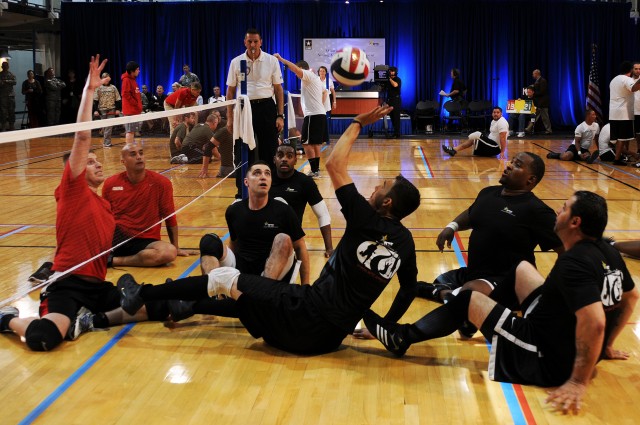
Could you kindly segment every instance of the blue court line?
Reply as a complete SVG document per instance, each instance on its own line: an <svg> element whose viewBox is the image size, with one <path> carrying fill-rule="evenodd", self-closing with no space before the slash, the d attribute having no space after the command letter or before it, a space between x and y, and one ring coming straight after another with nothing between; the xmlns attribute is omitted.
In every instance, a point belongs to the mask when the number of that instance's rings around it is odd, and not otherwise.
<svg viewBox="0 0 640 425"><path fill-rule="evenodd" d="M425 157L424 152L421 146L419 146L418 149L420 153L421 158L427 174L427 178L433 178L430 168L427 162Z"/></svg>
<svg viewBox="0 0 640 425"><path fill-rule="evenodd" d="M303 163L296 169L299 171L301 171L304 167L305 165L309 164L309 161L307 160ZM324 144L322 148L321 147L321 152L324 152L329 146L330 145Z"/></svg>
<svg viewBox="0 0 640 425"><path fill-rule="evenodd" d="M526 425L527 422L522 411L522 409L513 389L513 385L508 383L500 383L508 407L514 424L519 424ZM460 247L454 237L452 243L452 247L456 255L460 267L465 267L466 263L462 254ZM490 350L490 345L489 341L486 341L487 349Z"/></svg>
<svg viewBox="0 0 640 425"><path fill-rule="evenodd" d="M24 425L31 424L48 408L59 398L94 365L130 331L137 323L128 324L113 337L60 385L24 418L18 425ZM179 279L186 277L201 263L199 258L194 263L185 270L178 278ZM229 236L229 232L220 239L224 242Z"/></svg>
<svg viewBox="0 0 640 425"><path fill-rule="evenodd" d="M0 239L3 239L14 234L18 233L31 227L33 227L30 225L26 225L7 233L0 236Z"/></svg>
<svg viewBox="0 0 640 425"><path fill-rule="evenodd" d="M131 323L127 325L120 331L99 350L93 355L68 378L24 418L19 424L20 425L32 423L87 371L111 349L118 341L123 338L136 323Z"/></svg>

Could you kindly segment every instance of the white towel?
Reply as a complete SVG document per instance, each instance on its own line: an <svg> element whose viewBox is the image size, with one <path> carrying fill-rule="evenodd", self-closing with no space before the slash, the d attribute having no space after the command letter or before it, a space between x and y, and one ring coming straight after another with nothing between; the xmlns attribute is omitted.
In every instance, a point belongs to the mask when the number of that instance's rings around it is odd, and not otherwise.
<svg viewBox="0 0 640 425"><path fill-rule="evenodd" d="M248 145L250 150L254 150L256 146L252 123L252 113L250 101L248 95L239 95L236 100L236 105L234 111L233 136L234 141L241 137L244 143ZM240 100L244 100L244 107L243 107Z"/></svg>
<svg viewBox="0 0 640 425"><path fill-rule="evenodd" d="M290 92L286 92L288 93L288 100L287 98L288 108L287 112L288 116L288 129L296 128L296 122L295 111L293 103L292 96Z"/></svg>

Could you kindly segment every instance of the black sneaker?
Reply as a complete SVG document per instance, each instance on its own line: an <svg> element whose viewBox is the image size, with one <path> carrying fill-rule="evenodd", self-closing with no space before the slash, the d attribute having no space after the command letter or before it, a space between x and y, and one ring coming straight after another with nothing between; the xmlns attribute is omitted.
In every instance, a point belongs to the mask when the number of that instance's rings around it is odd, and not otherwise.
<svg viewBox="0 0 640 425"><path fill-rule="evenodd" d="M626 166L627 164L624 160L620 159L612 161L612 164L620 166Z"/></svg>
<svg viewBox="0 0 640 425"><path fill-rule="evenodd" d="M169 300L168 303L169 310L172 322L177 322L188 318L194 315L193 307L197 301L171 300Z"/></svg>
<svg viewBox="0 0 640 425"><path fill-rule="evenodd" d="M560 159L560 153L553 152L549 152L546 157L549 159Z"/></svg>
<svg viewBox="0 0 640 425"><path fill-rule="evenodd" d="M599 150L596 149L590 156L590 157L586 159L587 164L593 164L595 161L599 156Z"/></svg>
<svg viewBox="0 0 640 425"><path fill-rule="evenodd" d="M52 262L45 262L27 279L31 282L40 283L44 282L49 279L53 272L50 268L53 266Z"/></svg>
<svg viewBox="0 0 640 425"><path fill-rule="evenodd" d="M135 281L134 277L130 274L125 274L119 278L117 284L118 291L120 292L121 306L126 313L133 316L144 304L144 300L141 298L140 293L142 286Z"/></svg>
<svg viewBox="0 0 640 425"><path fill-rule="evenodd" d="M385 347L389 351L398 357L403 356L411 344L406 339L404 335L404 327L408 325L402 325L386 321L375 313L369 311L363 319L366 326L370 333L380 341Z"/></svg>
<svg viewBox="0 0 640 425"><path fill-rule="evenodd" d="M14 318L19 316L19 311L16 307L10 306L5 306L0 308L0 333L11 333L13 332L8 326L10 320Z"/></svg>
<svg viewBox="0 0 640 425"><path fill-rule="evenodd" d="M442 148L444 152L445 152L452 157L456 155L457 152L452 148L446 145L442 145Z"/></svg>
<svg viewBox="0 0 640 425"><path fill-rule="evenodd" d="M452 286L450 284L442 283L429 283L422 281L417 281L417 296L425 299L440 303L443 303L443 300L440 296L440 292L443 290L452 290Z"/></svg>

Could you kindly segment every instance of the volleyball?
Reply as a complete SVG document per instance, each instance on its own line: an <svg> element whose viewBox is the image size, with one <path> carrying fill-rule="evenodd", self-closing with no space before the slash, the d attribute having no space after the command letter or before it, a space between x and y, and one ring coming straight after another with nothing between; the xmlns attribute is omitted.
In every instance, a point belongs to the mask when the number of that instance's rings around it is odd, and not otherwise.
<svg viewBox="0 0 640 425"><path fill-rule="evenodd" d="M346 86L353 86L358 85L365 81L369 73L370 65L365 52L357 47L346 47L336 52L331 61L331 73L336 81Z"/></svg>

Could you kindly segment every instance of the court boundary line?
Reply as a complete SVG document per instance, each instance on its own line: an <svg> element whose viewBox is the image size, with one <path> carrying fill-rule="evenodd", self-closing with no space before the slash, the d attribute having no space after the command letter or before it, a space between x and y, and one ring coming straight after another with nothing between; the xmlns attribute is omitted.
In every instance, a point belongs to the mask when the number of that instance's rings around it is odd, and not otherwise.
<svg viewBox="0 0 640 425"><path fill-rule="evenodd" d="M537 424L531 410L529 404L523 391L521 385L503 382L498 382L502 390L504 396L514 424L527 424L532 425ZM458 260L460 267L466 267L468 260L468 255L462 251L464 247L457 231L452 242L452 247ZM485 337L486 348L490 351L491 344Z"/></svg>

